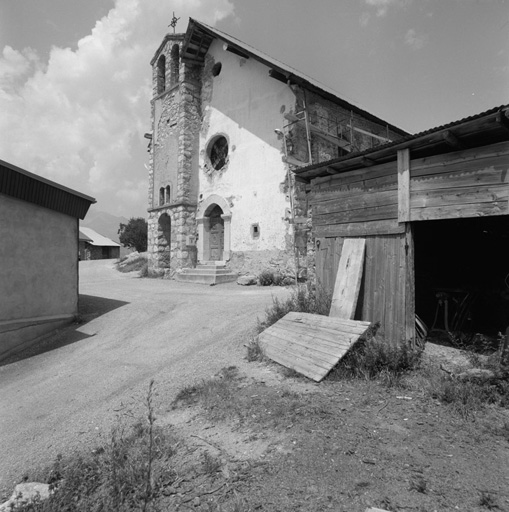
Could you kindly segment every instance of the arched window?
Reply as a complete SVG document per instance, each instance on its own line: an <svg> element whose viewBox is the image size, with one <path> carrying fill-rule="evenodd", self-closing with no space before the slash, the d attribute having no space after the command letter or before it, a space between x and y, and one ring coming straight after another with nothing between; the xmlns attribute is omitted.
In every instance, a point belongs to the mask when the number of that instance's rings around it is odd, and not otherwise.
<svg viewBox="0 0 509 512"><path fill-rule="evenodd" d="M164 55L161 55L158 60L157 65L157 94L160 94L164 92L166 87L166 59Z"/></svg>
<svg viewBox="0 0 509 512"><path fill-rule="evenodd" d="M160 206L164 205L165 201L165 190L162 186L159 191L159 204Z"/></svg>
<svg viewBox="0 0 509 512"><path fill-rule="evenodd" d="M166 203L170 203L171 201L171 188L169 184L167 187L166 185L165 193Z"/></svg>
<svg viewBox="0 0 509 512"><path fill-rule="evenodd" d="M179 55L179 44L174 44L171 50L171 56L170 79L170 87L174 86L174 85L178 84L179 80L179 68L180 64Z"/></svg>

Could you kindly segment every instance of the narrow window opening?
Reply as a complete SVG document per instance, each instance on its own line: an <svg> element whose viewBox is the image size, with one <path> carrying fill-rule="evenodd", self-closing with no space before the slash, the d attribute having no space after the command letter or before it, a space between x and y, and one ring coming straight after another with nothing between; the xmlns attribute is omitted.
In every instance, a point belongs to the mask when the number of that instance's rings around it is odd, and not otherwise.
<svg viewBox="0 0 509 512"><path fill-rule="evenodd" d="M159 204L160 206L164 205L165 199L165 190L162 186L159 191Z"/></svg>
<svg viewBox="0 0 509 512"><path fill-rule="evenodd" d="M180 63L179 56L180 50L178 44L174 44L171 50L171 59L170 82L171 86L178 84L179 80L179 71Z"/></svg>
<svg viewBox="0 0 509 512"><path fill-rule="evenodd" d="M252 238L256 239L259 238L260 234L260 230L259 225L258 223L251 225L251 234Z"/></svg>
<svg viewBox="0 0 509 512"><path fill-rule="evenodd" d="M165 91L166 81L166 60L164 55L161 55L157 63L157 94L161 94Z"/></svg>
<svg viewBox="0 0 509 512"><path fill-rule="evenodd" d="M166 198L166 203L170 203L171 201L171 189L170 185L167 185L165 190Z"/></svg>

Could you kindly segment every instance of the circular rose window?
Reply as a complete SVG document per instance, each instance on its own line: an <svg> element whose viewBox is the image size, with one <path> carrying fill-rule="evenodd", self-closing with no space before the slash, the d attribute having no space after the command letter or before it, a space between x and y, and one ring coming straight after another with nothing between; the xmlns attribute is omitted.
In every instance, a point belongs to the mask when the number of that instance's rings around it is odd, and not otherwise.
<svg viewBox="0 0 509 512"><path fill-rule="evenodd" d="M213 140L209 146L209 150L208 154L212 167L216 170L222 169L225 165L227 160L228 154L228 143L227 139L223 136L219 136Z"/></svg>

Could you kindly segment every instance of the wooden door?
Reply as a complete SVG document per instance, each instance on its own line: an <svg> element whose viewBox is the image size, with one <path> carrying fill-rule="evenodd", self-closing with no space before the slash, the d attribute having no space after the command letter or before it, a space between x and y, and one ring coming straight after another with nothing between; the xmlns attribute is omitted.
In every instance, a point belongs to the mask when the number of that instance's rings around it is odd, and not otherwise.
<svg viewBox="0 0 509 512"><path fill-rule="evenodd" d="M224 241L224 222L221 216L221 211L218 207L211 212L210 219L210 261L220 261L223 259Z"/></svg>

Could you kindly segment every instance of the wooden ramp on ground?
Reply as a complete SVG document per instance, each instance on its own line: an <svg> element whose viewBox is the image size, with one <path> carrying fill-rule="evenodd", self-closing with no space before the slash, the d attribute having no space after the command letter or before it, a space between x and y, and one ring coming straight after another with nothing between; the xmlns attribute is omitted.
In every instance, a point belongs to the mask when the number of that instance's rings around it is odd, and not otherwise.
<svg viewBox="0 0 509 512"><path fill-rule="evenodd" d="M304 313L290 312L259 335L259 342L266 356L273 360L306 376L318 382L322 380L347 352L370 326L370 322L357 321Z"/></svg>

